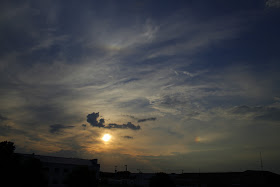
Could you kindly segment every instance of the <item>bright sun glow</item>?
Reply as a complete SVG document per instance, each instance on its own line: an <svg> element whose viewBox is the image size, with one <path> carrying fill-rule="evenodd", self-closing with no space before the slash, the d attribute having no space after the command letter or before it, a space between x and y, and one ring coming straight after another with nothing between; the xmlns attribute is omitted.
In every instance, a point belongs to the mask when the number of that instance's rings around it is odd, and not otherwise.
<svg viewBox="0 0 280 187"><path fill-rule="evenodd" d="M109 134L105 134L102 139L102 140L106 142L110 140L111 139L111 135Z"/></svg>

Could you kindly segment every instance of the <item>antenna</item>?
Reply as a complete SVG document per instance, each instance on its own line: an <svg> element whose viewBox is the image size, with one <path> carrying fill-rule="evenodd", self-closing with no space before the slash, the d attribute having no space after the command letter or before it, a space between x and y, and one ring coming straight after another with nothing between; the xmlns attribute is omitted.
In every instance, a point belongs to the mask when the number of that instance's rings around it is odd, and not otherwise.
<svg viewBox="0 0 280 187"><path fill-rule="evenodd" d="M125 165L126 169L127 172L127 165Z"/></svg>
<svg viewBox="0 0 280 187"><path fill-rule="evenodd" d="M261 171L263 171L263 166L262 155L260 151L260 161L261 167Z"/></svg>

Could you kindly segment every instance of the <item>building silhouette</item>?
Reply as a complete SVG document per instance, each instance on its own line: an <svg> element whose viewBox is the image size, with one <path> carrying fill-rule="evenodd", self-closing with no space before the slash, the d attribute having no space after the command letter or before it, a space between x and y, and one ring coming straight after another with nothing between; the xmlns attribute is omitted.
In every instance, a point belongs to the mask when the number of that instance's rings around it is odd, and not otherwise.
<svg viewBox="0 0 280 187"><path fill-rule="evenodd" d="M42 164L42 169L47 182L47 186L52 187L65 187L66 185L66 180L70 173L74 170L80 167L88 168L89 171L94 174L91 177L96 180L99 179L100 168L100 164L98 164L98 159L94 159L88 160L89 159L71 158L59 157L49 156L30 154L19 154L22 156L28 158L28 157L32 157L39 160Z"/></svg>

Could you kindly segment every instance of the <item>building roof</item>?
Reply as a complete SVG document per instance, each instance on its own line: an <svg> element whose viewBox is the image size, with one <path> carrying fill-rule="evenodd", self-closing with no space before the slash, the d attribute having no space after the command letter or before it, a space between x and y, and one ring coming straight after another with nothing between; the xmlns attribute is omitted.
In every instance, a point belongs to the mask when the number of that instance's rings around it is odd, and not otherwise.
<svg viewBox="0 0 280 187"><path fill-rule="evenodd" d="M38 159L42 162L49 163L68 164L75 165L81 165L90 166L94 164L94 163L97 164L97 162L92 162L92 160L76 158L69 158L61 157L47 156L41 155L27 154L23 154L21 155L28 156L33 156L33 157Z"/></svg>

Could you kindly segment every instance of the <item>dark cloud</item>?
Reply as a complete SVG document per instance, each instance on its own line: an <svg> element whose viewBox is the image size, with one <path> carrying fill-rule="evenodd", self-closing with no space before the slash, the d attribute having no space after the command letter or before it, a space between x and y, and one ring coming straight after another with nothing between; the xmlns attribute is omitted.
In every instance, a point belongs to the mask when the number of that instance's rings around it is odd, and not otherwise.
<svg viewBox="0 0 280 187"><path fill-rule="evenodd" d="M105 123L105 119L101 118L98 123L99 113L100 112L95 113L94 111L92 114L88 114L87 117L87 122L91 124L91 126L95 127L111 129L115 128L120 129L127 129L136 130L140 130L141 127L138 124L137 126L133 124L130 122L129 122L126 124L124 124L120 125L115 123L111 123L106 126L104 125Z"/></svg>
<svg viewBox="0 0 280 187"><path fill-rule="evenodd" d="M82 124L81 127L82 125L83 130L85 130L87 126L86 124Z"/></svg>
<svg viewBox="0 0 280 187"><path fill-rule="evenodd" d="M0 114L0 121L8 120L9 119L5 117Z"/></svg>
<svg viewBox="0 0 280 187"><path fill-rule="evenodd" d="M112 123L105 127L106 128L110 129L112 128L127 129L136 130L140 130L141 127L138 125L137 126L133 124L130 122L126 123L128 124L117 125L119 124Z"/></svg>
<svg viewBox="0 0 280 187"><path fill-rule="evenodd" d="M154 117L150 118L142 119L138 119L138 123L139 123L147 121L155 121L157 119Z"/></svg>
<svg viewBox="0 0 280 187"><path fill-rule="evenodd" d="M92 114L88 114L87 117L87 122L91 124L91 126L96 127L100 127L98 128L103 127L104 127L105 120L102 118L101 118L98 123L97 119L99 118L99 112L95 113L94 111Z"/></svg>
<svg viewBox="0 0 280 187"><path fill-rule="evenodd" d="M133 137L131 136L123 136L123 138L128 139L133 139Z"/></svg>
<svg viewBox="0 0 280 187"><path fill-rule="evenodd" d="M137 120L139 119L134 116L130 115L123 115L129 117L132 119Z"/></svg>
<svg viewBox="0 0 280 187"><path fill-rule="evenodd" d="M254 119L259 120L277 121L280 121L280 109L278 108L272 107L260 106L252 107L244 105L240 106L238 106L234 108L233 108L231 112L235 114L241 114L239 115L246 114L251 114L255 115Z"/></svg>
<svg viewBox="0 0 280 187"><path fill-rule="evenodd" d="M50 125L50 129L49 132L52 133L58 133L62 132L63 129L67 129L75 127L73 126L67 126L60 124L53 124L55 125Z"/></svg>
<svg viewBox="0 0 280 187"><path fill-rule="evenodd" d="M147 121L155 121L156 119L156 117L146 118L141 119L134 117L136 116L129 115L125 115L128 117L129 117L134 120L137 120L138 124L139 123Z"/></svg>

